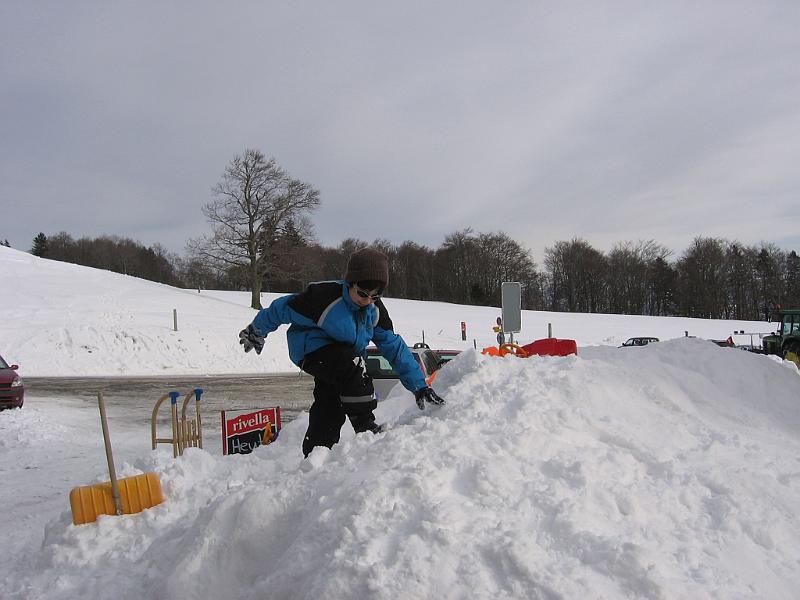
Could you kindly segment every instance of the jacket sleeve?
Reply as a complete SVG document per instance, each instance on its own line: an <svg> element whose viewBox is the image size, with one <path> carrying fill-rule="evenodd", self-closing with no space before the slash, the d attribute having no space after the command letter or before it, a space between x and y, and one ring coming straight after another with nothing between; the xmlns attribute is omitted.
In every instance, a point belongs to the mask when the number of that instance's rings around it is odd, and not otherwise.
<svg viewBox="0 0 800 600"><path fill-rule="evenodd" d="M253 321L252 324L257 333L263 336L273 332L282 324L296 324L304 326L313 326L314 322L294 310L289 306L289 302L293 300L296 295L288 295L279 298L274 301L267 307L260 310Z"/></svg>
<svg viewBox="0 0 800 600"><path fill-rule="evenodd" d="M410 391L414 392L427 386L422 370L403 339L393 331L393 325L385 306L379 299L374 305L377 311L377 321L374 327L372 339L398 375L403 386Z"/></svg>
<svg viewBox="0 0 800 600"><path fill-rule="evenodd" d="M398 375L403 386L411 392L427 387L422 371L402 337L390 330L386 330L379 327L374 327L373 340L380 350L382 354L390 363Z"/></svg>

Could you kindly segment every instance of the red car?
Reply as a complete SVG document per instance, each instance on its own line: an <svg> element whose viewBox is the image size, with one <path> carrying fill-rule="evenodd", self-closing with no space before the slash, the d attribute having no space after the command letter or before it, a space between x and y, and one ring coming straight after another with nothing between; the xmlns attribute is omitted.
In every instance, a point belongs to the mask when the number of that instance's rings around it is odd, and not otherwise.
<svg viewBox="0 0 800 600"><path fill-rule="evenodd" d="M9 365L0 355L0 410L7 408L22 408L24 400L24 387L22 379L19 377L15 370L19 368L17 364Z"/></svg>

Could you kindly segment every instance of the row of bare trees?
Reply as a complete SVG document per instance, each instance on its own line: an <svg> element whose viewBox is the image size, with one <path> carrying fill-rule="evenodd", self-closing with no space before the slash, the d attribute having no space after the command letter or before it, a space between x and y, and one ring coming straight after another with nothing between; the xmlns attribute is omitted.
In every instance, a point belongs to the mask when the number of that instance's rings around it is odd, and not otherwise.
<svg viewBox="0 0 800 600"><path fill-rule="evenodd" d="M387 240L378 239L371 242L350 238L345 240L335 248L321 246L310 239L280 237L273 246L273 258L262 284L263 291L290 292L300 291L311 281L338 279L343 276L349 256L356 250L368 246L378 248L388 256L390 277L389 293L393 297L485 305L499 305L502 281L520 281L525 291L526 308L538 308L541 304L541 293L535 264L527 250L503 233L474 233L468 229L449 235L437 250L409 241L396 246ZM249 289L247 270L238 266L217 271L199 256L187 261L186 281L193 287L214 287L232 289Z"/></svg>
<svg viewBox="0 0 800 600"><path fill-rule="evenodd" d="M500 287L503 281L520 281L523 289L523 308L573 312L591 312L752 320L767 320L776 305L800 306L800 259L795 251L785 252L770 243L748 246L716 238L696 238L677 260L669 261L670 251L653 241L620 243L604 254L583 240L560 241L545 250L544 270L538 271L529 251L503 233L476 233L469 229L450 234L436 250L408 240L397 246L386 240L347 239L334 248L321 246L289 225L271 247L272 259L264 277L264 291L291 292L301 291L309 282L341 278L351 252L368 245L381 249L390 258L390 293L392 297L492 306L500 305ZM164 283L186 287L249 290L249 270L236 266L219 268L197 257L185 259L167 253L158 245L148 248L128 238L109 237L73 239L68 233L62 232L49 237L40 234L34 241L33 254L110 270Z"/></svg>
<svg viewBox="0 0 800 600"><path fill-rule="evenodd" d="M559 242L545 251L544 287L547 307L552 310L576 312L602 312L649 315L675 315L704 318L768 320L776 306L800 306L800 261L795 251L785 252L773 244L764 242L751 246L712 237L697 237L675 262L669 262L670 251L653 241L618 244L606 255L581 239Z"/></svg>
<svg viewBox="0 0 800 600"><path fill-rule="evenodd" d="M678 313L696 317L739 319L768 319L776 305L800 307L800 259L795 251L784 252L773 244L763 242L756 246L748 246L715 238L697 238L676 263L678 287L676 301Z"/></svg>
<svg viewBox="0 0 800 600"><path fill-rule="evenodd" d="M49 237L40 232L33 240L31 253L40 257L83 265L116 272L171 285L182 285L184 280L181 274L182 262L178 257L169 253L159 244L147 247L132 239L115 236L102 236L95 238L83 237L76 239L66 232L62 231Z"/></svg>

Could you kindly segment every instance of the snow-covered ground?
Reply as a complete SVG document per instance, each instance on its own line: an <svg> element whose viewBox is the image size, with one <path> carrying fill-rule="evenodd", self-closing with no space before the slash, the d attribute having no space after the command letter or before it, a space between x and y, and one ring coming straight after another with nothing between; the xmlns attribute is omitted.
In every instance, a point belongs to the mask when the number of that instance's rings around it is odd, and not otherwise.
<svg viewBox="0 0 800 600"><path fill-rule="evenodd" d="M67 497L70 488L108 479L96 408L68 398L30 398L22 410L0 412L0 535L6 558L0 562L0 598L473 598L796 598L800 581L800 375L793 364L712 344L699 338L724 338L737 329L769 331L769 324L530 312L523 315L522 342L544 336L549 321L559 337L574 337L580 344L579 357L491 358L469 349L443 369L435 384L449 404L421 412L401 389L379 405L378 418L392 427L386 433L354 435L346 425L341 444L302 460L300 445L307 418L288 423L277 442L246 456L222 457L218 449L188 451L176 461L168 450L150 451L147 427L115 420L113 398L108 398L112 437L120 477L155 469L163 482L167 501L138 515L100 518L96 524L73 527ZM1 355L23 366L22 375L153 373L142 365L167 373L290 371L282 332L271 335L260 358L241 353L235 333L254 316L241 294L187 292L118 275L38 259L0 247ZM418 341L422 330L431 346L460 347L490 345L496 309L387 299L392 318L408 341ZM633 335L654 335L667 341L641 348L616 349L616 344ZM460 342L461 320L468 321L470 343ZM179 310L179 333L172 332L172 307Z"/></svg>

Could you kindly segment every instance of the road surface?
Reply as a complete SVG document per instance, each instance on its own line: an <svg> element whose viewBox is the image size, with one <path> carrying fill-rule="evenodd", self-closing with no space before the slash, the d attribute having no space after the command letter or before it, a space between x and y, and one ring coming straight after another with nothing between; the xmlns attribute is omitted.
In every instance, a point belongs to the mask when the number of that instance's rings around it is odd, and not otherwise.
<svg viewBox="0 0 800 600"><path fill-rule="evenodd" d="M281 406L282 423L287 423L309 408L312 400L313 379L306 374L273 375L177 376L155 377L65 377L51 378L25 377L25 399L56 398L67 401L72 407L97 412L97 393L102 392L106 401L110 423L116 421L126 428L143 427L149 432L153 409L157 400L163 395L173 390L181 393L180 404L184 396L198 386L204 390L201 402L201 410L203 425L204 447L215 449L221 436L220 411L225 410ZM157 418L157 437L171 437L169 400L160 406ZM187 417L194 417L194 400L188 404Z"/></svg>

